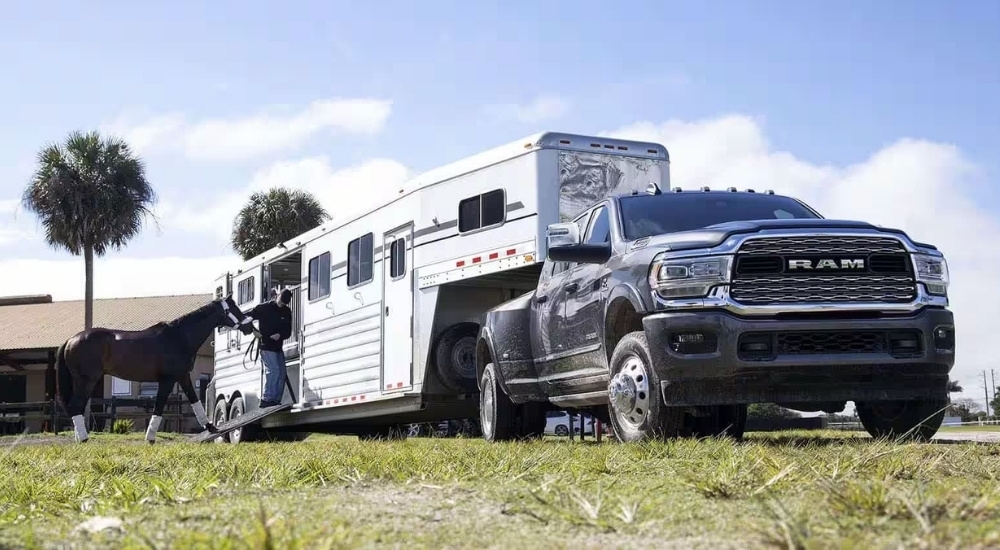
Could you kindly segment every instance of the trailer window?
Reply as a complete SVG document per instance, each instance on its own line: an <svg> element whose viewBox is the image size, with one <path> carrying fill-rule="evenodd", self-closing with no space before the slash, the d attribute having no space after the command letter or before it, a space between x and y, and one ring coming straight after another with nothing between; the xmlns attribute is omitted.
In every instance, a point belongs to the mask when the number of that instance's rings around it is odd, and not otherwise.
<svg viewBox="0 0 1000 550"><path fill-rule="evenodd" d="M325 252L309 260L308 289L308 300L312 301L324 298L330 295L331 289L331 277L330 252Z"/></svg>
<svg viewBox="0 0 1000 550"><path fill-rule="evenodd" d="M459 203L459 232L462 233L502 224L505 218L505 195L503 189L498 189L489 192L464 199Z"/></svg>
<svg viewBox="0 0 1000 550"><path fill-rule="evenodd" d="M372 280L373 276L373 234L369 233L351 241L348 246L348 278L347 282L348 288L366 283Z"/></svg>
<svg viewBox="0 0 1000 550"><path fill-rule="evenodd" d="M403 238L399 238L392 242L390 246L390 278L395 279L402 277L405 273L406 268L405 261L405 242Z"/></svg>
<svg viewBox="0 0 1000 550"><path fill-rule="evenodd" d="M238 283L238 293L237 302L239 306L253 301L255 297L254 276L251 276L243 280Z"/></svg>

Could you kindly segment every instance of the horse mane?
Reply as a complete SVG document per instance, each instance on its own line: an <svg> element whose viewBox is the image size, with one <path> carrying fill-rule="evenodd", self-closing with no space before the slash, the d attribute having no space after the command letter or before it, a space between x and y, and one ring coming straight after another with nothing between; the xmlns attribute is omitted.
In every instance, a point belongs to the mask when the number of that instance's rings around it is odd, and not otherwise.
<svg viewBox="0 0 1000 550"><path fill-rule="evenodd" d="M167 328L171 328L175 329L190 324L195 324L212 314L219 301L213 300L190 312L184 314L172 320L165 322L157 323L154 327L162 325Z"/></svg>

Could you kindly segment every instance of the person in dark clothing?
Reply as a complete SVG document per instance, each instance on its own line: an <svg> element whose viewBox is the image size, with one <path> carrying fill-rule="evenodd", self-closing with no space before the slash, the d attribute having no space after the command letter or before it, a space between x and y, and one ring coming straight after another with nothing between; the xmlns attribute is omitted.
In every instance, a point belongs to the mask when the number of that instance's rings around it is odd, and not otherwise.
<svg viewBox="0 0 1000 550"><path fill-rule="evenodd" d="M279 405L283 396L286 368L286 364L283 348L284 341L291 336L291 311L289 306L293 293L286 288L273 300L258 305L249 312L244 320L242 329L244 333L250 333L252 329L251 323L256 319L259 324L258 330L261 336L259 343L265 378L263 394L261 397L260 408Z"/></svg>

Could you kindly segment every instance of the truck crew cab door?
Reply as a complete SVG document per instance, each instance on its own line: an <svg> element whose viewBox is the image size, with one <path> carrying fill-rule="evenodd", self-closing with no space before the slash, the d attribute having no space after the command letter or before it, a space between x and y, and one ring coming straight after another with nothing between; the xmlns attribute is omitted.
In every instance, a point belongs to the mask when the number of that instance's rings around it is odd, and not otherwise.
<svg viewBox="0 0 1000 550"><path fill-rule="evenodd" d="M588 355L600 351L602 339L601 331L605 291L604 284L608 270L605 264L575 264L570 270L563 288L566 294L565 299L564 327L562 337L568 351L574 355ZM585 232L581 232L584 244L597 244L610 243L610 213L606 205L596 209ZM586 365L582 364L577 356L574 368L600 366L602 362L585 361Z"/></svg>
<svg viewBox="0 0 1000 550"><path fill-rule="evenodd" d="M559 326L563 319L564 292L562 288L568 274L565 262L553 262L549 259L544 267L531 306L531 325L530 329L533 357L541 378L552 372L556 358L561 353L565 352L565 348L558 338Z"/></svg>

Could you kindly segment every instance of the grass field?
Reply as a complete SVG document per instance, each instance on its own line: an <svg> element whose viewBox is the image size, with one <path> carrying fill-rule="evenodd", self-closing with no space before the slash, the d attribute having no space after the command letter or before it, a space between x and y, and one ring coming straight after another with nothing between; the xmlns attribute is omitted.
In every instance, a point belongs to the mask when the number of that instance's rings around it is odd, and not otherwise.
<svg viewBox="0 0 1000 550"><path fill-rule="evenodd" d="M636 445L555 440L492 445L479 440L421 438L392 442L361 442L352 437L314 436L304 442L237 445L189 444L168 433L153 447L136 436L96 435L85 446L34 438L0 448L0 547L45 547L63 539L81 547L172 548L350 548L371 546L449 548L558 548L651 547L662 548L995 547L1000 544L1000 445L960 444L896 444L842 432L753 434L740 444L725 440L685 440ZM73 528L96 516L121 519L121 529L90 534Z"/></svg>

